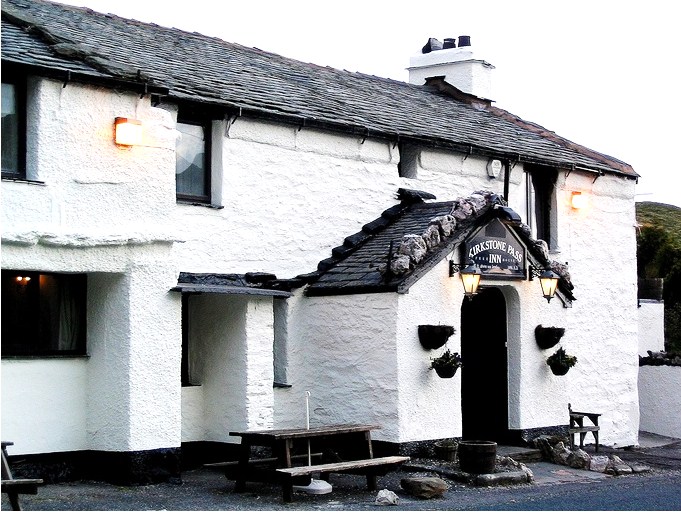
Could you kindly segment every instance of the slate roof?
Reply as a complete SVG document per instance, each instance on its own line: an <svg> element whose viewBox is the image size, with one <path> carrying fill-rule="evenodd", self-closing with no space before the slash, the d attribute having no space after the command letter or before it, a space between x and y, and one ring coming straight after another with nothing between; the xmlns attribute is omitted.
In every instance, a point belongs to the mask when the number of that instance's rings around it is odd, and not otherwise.
<svg viewBox="0 0 681 512"><path fill-rule="evenodd" d="M240 113L278 118L308 126L316 126L394 140L411 140L499 158L567 168L581 167L598 173L613 173L633 178L638 176L628 164L573 143L537 125L523 120L506 111L490 106L477 106L455 99L442 84L422 86L302 62L202 35L121 18L117 16L40 0L2 0L2 61L31 67L34 72L61 73L75 80L111 79L138 86L143 85L175 101L184 100L210 104L236 115Z"/></svg>
<svg viewBox="0 0 681 512"><path fill-rule="evenodd" d="M316 296L367 293L395 292L404 293L419 279L453 251L475 230L495 218L499 218L518 235L528 249L529 262L539 267L552 268L554 264L538 250L538 242L531 237L528 228L520 222L520 217L496 196L490 196L485 206L466 219L458 221L456 229L407 273L398 276L386 271L390 254L396 254L403 236L424 234L433 218L451 214L456 201L436 202L426 202L414 195L402 196L403 201L382 213L381 217L364 226L360 232L346 238L343 245L333 249L332 257L320 262L317 273L299 276L299 282L281 280L280 283L293 283L295 287L308 283L305 294L309 296ZM564 269L553 268L562 278L559 282L559 289L565 302L575 300L569 275Z"/></svg>

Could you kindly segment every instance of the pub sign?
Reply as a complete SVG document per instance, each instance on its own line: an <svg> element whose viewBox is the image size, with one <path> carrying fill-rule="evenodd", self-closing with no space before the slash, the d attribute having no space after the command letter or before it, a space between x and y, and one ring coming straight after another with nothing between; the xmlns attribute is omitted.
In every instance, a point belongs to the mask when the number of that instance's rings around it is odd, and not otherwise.
<svg viewBox="0 0 681 512"><path fill-rule="evenodd" d="M484 277L525 278L526 248L518 238L498 219L494 219L474 233L464 244L465 261L474 263L478 266Z"/></svg>

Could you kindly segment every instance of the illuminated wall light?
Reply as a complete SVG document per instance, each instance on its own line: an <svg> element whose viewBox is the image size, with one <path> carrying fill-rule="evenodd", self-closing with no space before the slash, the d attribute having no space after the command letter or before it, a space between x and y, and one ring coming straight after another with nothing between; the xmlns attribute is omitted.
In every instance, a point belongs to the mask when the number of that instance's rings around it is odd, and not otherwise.
<svg viewBox="0 0 681 512"><path fill-rule="evenodd" d="M31 279L31 277L27 276L17 276L16 279L17 282L25 284L29 282Z"/></svg>
<svg viewBox="0 0 681 512"><path fill-rule="evenodd" d="M586 208L588 201L588 196L578 191L573 191L571 197L571 207L578 210Z"/></svg>
<svg viewBox="0 0 681 512"><path fill-rule="evenodd" d="M136 145L140 145L142 141L142 123L138 120L127 118L117 117L115 120L115 143L120 146L130 147Z"/></svg>

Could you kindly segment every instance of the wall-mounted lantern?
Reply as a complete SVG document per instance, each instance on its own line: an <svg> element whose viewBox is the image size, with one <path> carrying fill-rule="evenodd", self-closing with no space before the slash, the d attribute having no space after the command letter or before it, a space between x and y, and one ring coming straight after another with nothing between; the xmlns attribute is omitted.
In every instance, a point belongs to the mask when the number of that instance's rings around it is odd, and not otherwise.
<svg viewBox="0 0 681 512"><path fill-rule="evenodd" d="M587 195L579 191L573 191L571 195L571 201L570 203L572 208L576 210L584 209L587 205L588 199Z"/></svg>
<svg viewBox="0 0 681 512"><path fill-rule="evenodd" d="M466 265L464 269L462 264L456 264L452 261L450 261L450 277L453 277L458 271L464 288L464 296L470 299L477 294L482 274L478 266L471 262Z"/></svg>
<svg viewBox="0 0 681 512"><path fill-rule="evenodd" d="M532 281L534 277L538 277L540 282L544 298L546 298L548 302L554 297L560 276L551 270L542 268L530 267L530 272L529 277Z"/></svg>
<svg viewBox="0 0 681 512"><path fill-rule="evenodd" d="M142 123L137 120L128 118L118 117L115 119L114 130L114 140L117 145L127 147L142 144Z"/></svg>

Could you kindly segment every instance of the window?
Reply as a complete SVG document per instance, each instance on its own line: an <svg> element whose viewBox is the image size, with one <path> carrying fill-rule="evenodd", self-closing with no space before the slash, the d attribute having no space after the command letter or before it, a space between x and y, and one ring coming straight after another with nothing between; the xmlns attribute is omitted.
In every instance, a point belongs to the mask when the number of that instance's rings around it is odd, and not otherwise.
<svg viewBox="0 0 681 512"><path fill-rule="evenodd" d="M179 114L177 125L179 133L176 148L176 195L178 200L191 202L210 203L211 199L210 195L211 183L210 157L211 123L209 119L201 119L194 117L184 117Z"/></svg>
<svg viewBox="0 0 681 512"><path fill-rule="evenodd" d="M415 179L418 177L418 167L420 150L416 145L400 142L398 146L399 150L400 160L398 164L398 173L400 177Z"/></svg>
<svg viewBox="0 0 681 512"><path fill-rule="evenodd" d="M555 195L554 191L557 178L557 171L551 168L527 166L527 222L531 229L534 237L545 241L551 249L557 249L557 239L555 229L556 222L555 215Z"/></svg>
<svg viewBox="0 0 681 512"><path fill-rule="evenodd" d="M87 277L82 274L60 274L19 271L2 270L2 356L84 355L86 347L86 297Z"/></svg>
<svg viewBox="0 0 681 512"><path fill-rule="evenodd" d="M25 102L24 97L25 85L21 80L8 82L2 81L2 92L1 107L2 113L1 142L2 177L25 179Z"/></svg>

